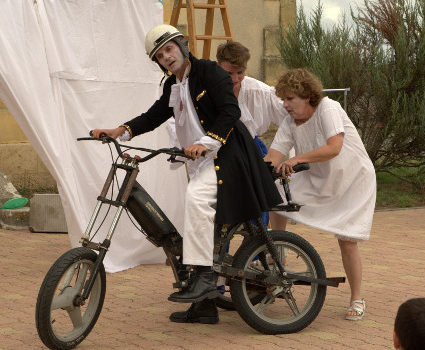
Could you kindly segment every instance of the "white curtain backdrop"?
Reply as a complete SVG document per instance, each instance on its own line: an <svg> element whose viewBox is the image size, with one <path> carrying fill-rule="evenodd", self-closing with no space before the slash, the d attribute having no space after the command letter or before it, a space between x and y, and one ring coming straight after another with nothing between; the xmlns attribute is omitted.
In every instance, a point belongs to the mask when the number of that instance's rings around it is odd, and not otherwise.
<svg viewBox="0 0 425 350"><path fill-rule="evenodd" d="M144 37L149 29L162 22L162 4L157 0L1 0L0 5L0 97L24 132L38 154L57 181L60 195L65 211L71 245L76 247L87 225L111 163L108 147L96 141L76 142L77 137L88 136L88 131L95 128L110 128L115 127L146 110L160 94L159 84L162 75L158 67L148 59L144 49ZM184 167L171 171L164 155L142 165L138 179L164 211L180 232L182 228L181 208L179 204L183 202L186 178ZM107 271L114 272L145 263L157 263L166 260L161 249L157 249L136 230L124 213L113 238L111 248L104 261ZM168 147L169 140L166 128L162 126L156 130L130 141L132 145L150 148ZM99 232L96 241L102 241L111 221L107 221ZM98 218L103 218L107 208L103 208ZM116 211L112 208L109 216Z"/></svg>

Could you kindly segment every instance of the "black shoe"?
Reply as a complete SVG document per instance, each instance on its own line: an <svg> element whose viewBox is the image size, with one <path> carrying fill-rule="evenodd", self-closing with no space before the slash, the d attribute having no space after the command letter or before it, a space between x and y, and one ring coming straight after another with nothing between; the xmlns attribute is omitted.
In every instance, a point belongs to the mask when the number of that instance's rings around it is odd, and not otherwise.
<svg viewBox="0 0 425 350"><path fill-rule="evenodd" d="M176 302L194 303L199 302L205 299L212 299L216 298L219 294L216 284L217 280L217 274L208 267L201 266L197 268L196 275L194 279L192 284L185 289L181 291L173 293L169 296L168 300Z"/></svg>
<svg viewBox="0 0 425 350"><path fill-rule="evenodd" d="M176 312L172 313L169 317L172 322L183 323L194 323L211 324L215 324L219 322L218 311L214 299L205 299L202 301L197 303L193 303L190 308L186 311L180 312Z"/></svg>

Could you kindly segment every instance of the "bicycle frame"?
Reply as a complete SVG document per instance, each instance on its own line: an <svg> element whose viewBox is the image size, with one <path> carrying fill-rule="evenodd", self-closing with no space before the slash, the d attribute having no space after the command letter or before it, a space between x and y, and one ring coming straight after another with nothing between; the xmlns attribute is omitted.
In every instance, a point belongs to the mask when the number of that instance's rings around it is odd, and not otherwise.
<svg viewBox="0 0 425 350"><path fill-rule="evenodd" d="M172 287L181 289L187 286L190 273L182 263L182 238L175 228L156 203L136 180L139 170L139 163L146 161L161 153L171 154L171 161L178 155L184 157L184 151L173 149L150 150L142 148L130 147L138 150L147 151L152 153L142 158L138 156L132 157L126 154L122 154L120 146L115 139L105 138L103 142L113 142L122 161L122 164L113 163L103 187L97 203L86 230L80 242L83 246L99 252L93 272L78 302L83 303L88 298L98 271L110 246L113 235L123 210L128 209L144 231L148 240L157 247L163 248L174 274L176 281ZM245 278L253 280L261 280L268 283L282 283L283 279L291 279L306 283L317 283L321 285L333 286L337 287L339 283L345 281L341 278L318 279L301 275L287 273L279 258L276 248L261 220L256 220L256 226L249 222L227 226L217 226L215 230L214 262L213 269L220 275L230 278ZM280 277L265 276L236 269L231 266L231 256L225 252L234 234L241 233L239 229L242 224L245 228L244 235L257 236L265 242L280 272ZM118 207L106 237L102 243L95 243L90 240L90 236L103 203ZM288 204L275 207L270 210L298 211L301 206L293 202L286 177L278 176L282 182ZM108 192L118 169L124 170L126 174L115 200L106 198ZM308 165L301 165L297 171L308 169ZM266 257L260 255L259 259L266 265ZM98 140L91 138L81 138L77 140Z"/></svg>
<svg viewBox="0 0 425 350"><path fill-rule="evenodd" d="M37 297L36 312L37 331L44 344L52 349L71 349L81 343L94 327L102 309L106 291L106 276L103 262L118 223L124 210L129 211L140 226L140 230L153 245L163 248L175 277L174 288L184 289L192 279L192 272L198 273L195 268L183 264L183 241L176 229L152 198L136 180L139 170L139 164L163 153L170 155L171 162L178 156L188 157L183 150L167 148L156 150L121 145L114 139L102 135L100 139L82 138L77 140L94 140L114 143L119 156L112 164L87 227L81 239L82 247L75 247L60 256L46 274ZM335 286L344 281L344 277L326 278L326 271L318 252L304 238L287 231L273 230L269 232L259 219L231 225L216 225L214 232L213 269L218 275L225 277L229 290L221 288L224 283L217 286L217 292L214 296L217 306L227 309L235 309L248 325L263 334L281 334L298 332L309 325L317 316L323 305L326 294L326 286ZM97 232L92 232L104 204L117 208L103 242L93 242ZM282 178L287 203L271 210L297 211L301 206L292 201L286 178ZM234 234L241 234L246 238L233 255L226 251ZM117 171L124 171L125 175L114 198L107 198L114 190ZM146 157L132 156L122 153L121 147L148 152Z"/></svg>

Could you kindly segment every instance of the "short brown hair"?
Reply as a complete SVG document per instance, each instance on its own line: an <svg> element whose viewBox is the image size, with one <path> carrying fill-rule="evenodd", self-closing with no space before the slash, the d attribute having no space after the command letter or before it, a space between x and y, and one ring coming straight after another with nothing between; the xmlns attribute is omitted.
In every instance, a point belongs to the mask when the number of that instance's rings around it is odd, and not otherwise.
<svg viewBox="0 0 425 350"><path fill-rule="evenodd" d="M250 57L249 49L245 47L245 46L238 42L232 41L228 41L218 46L216 56L218 63L227 62L234 66L246 68L247 67L247 63Z"/></svg>
<svg viewBox="0 0 425 350"><path fill-rule="evenodd" d="M314 107L318 105L323 97L322 92L323 88L322 84L318 78L313 74L306 69L302 68L298 68L294 69L291 69L287 71L280 77L276 86L276 95L281 98L283 98L284 94L288 92L291 92L304 99L309 98L310 105Z"/></svg>

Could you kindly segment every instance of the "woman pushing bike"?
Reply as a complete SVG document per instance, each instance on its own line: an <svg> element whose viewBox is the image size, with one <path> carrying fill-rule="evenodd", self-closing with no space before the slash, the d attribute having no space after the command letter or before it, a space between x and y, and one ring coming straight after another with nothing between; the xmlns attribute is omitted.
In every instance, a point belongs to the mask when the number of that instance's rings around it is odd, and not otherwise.
<svg viewBox="0 0 425 350"><path fill-rule="evenodd" d="M364 317L366 305L361 296L362 267L360 253L357 242L369 239L374 210L376 193L376 183L375 170L356 129L338 102L322 96L322 85L317 77L305 69L291 69L281 76L276 87L276 93L284 102L285 107L292 118L285 119L278 131L265 159L270 161L285 174L291 174L295 165L306 162L311 163L311 170L295 177L291 183L291 190L295 193L294 200L307 205L298 213L278 213L284 216L271 215L271 222L274 229L285 229L286 217L310 226L336 234L340 248L343 264L351 289L350 305L345 316L347 320L360 320ZM293 146L297 155L285 161L285 156Z"/></svg>
<svg viewBox="0 0 425 350"><path fill-rule="evenodd" d="M179 143L184 147L186 155L193 157L195 161L187 163L190 180L186 192L183 237L183 264L193 266L195 273L191 283L180 291L170 295L169 301L193 303L189 310L171 314L170 319L175 322L218 323L218 315L214 300L218 294L216 286L216 273L212 270L214 242L214 224L232 224L259 218L263 212L282 202L269 170L263 160L249 132L243 123L239 121L241 113L233 89L233 84L229 74L214 62L207 60L198 60L190 54L187 42L176 28L168 25L159 25L149 31L145 41L146 51L150 58L157 63L164 72L172 72L164 84L163 94L147 112L114 129L93 129L93 136L97 138L103 133L113 138L120 137L125 140L152 130L166 121L171 117L175 118L176 132Z"/></svg>

